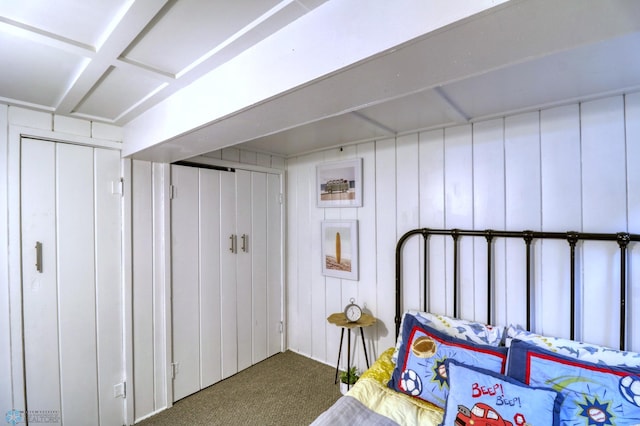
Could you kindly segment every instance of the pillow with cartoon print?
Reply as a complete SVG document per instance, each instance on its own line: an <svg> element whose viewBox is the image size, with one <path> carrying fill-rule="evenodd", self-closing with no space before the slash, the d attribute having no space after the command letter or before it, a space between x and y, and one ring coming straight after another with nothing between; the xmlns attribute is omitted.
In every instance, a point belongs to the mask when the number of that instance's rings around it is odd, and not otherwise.
<svg viewBox="0 0 640 426"><path fill-rule="evenodd" d="M479 368L467 366L449 358L446 362L449 385L449 391L446 404L443 425L471 425L492 424L521 426L526 425L559 425L558 416L562 399L561 394L549 388L530 387L512 378Z"/></svg>
<svg viewBox="0 0 640 426"><path fill-rule="evenodd" d="M560 411L560 423L568 425L603 425L636 426L640 424L640 368L606 366L602 364L590 363L548 351L526 342L514 340L510 346L508 375L531 386L547 386L561 393L564 398Z"/></svg>
<svg viewBox="0 0 640 426"><path fill-rule="evenodd" d="M619 366L640 367L640 353L619 350L603 346L585 343L567 339L545 336L541 335L525 330L519 326L511 325L506 328L506 343L508 348L511 341L515 339L528 342L542 348L559 354L589 362L613 366Z"/></svg>
<svg viewBox="0 0 640 426"><path fill-rule="evenodd" d="M449 336L421 323L414 316L407 316L403 324L403 344L399 351L398 359L388 386L393 389L427 401L441 408L445 406L449 386L447 380L445 364L446 359L451 358L468 365L479 366L491 371L503 373L506 367L506 360L507 348L476 344L468 341Z"/></svg>
<svg viewBox="0 0 640 426"><path fill-rule="evenodd" d="M401 331L406 317L410 316L416 319L421 323L450 336L469 341L474 343L495 346L500 346L503 335L504 327L496 327L478 322L454 318L447 316L413 310L409 310L404 313L401 323ZM396 345L396 350L391 358L396 362L398 352L402 344L402 333L400 331Z"/></svg>

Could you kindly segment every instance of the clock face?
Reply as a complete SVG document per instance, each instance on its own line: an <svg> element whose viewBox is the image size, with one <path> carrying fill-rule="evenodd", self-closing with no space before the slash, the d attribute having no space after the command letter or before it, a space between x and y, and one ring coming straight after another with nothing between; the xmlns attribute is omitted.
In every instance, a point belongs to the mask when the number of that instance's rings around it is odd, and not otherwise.
<svg viewBox="0 0 640 426"><path fill-rule="evenodd" d="M360 307L354 304L351 304L346 307L345 313L347 320L351 322L354 322L359 320L362 314Z"/></svg>

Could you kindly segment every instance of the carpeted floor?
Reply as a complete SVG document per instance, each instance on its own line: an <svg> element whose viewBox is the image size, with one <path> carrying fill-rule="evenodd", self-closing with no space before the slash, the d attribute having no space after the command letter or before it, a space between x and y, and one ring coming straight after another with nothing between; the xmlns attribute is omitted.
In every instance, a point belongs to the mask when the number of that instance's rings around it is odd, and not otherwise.
<svg viewBox="0 0 640 426"><path fill-rule="evenodd" d="M338 385L334 384L335 369L290 351L276 355L210 387L176 402L174 406L137 424L142 426L161 425L256 425L265 426L308 425L320 414L329 407L341 396Z"/></svg>

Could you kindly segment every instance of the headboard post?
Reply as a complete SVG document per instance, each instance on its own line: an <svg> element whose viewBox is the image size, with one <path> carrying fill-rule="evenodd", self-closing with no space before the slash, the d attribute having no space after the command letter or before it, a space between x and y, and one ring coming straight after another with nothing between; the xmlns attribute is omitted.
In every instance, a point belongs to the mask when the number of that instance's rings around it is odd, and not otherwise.
<svg viewBox="0 0 640 426"><path fill-rule="evenodd" d="M620 349L624 351L626 344L625 334L626 302L626 267L627 247L630 241L630 234L621 232L617 234L617 242L620 248L620 268L621 266L620 275Z"/></svg>
<svg viewBox="0 0 640 426"><path fill-rule="evenodd" d="M579 237L578 233L574 231L569 231L567 234L567 240L570 246L570 339L575 340L576 318L576 293L575 278L576 280L575 271L575 250Z"/></svg>

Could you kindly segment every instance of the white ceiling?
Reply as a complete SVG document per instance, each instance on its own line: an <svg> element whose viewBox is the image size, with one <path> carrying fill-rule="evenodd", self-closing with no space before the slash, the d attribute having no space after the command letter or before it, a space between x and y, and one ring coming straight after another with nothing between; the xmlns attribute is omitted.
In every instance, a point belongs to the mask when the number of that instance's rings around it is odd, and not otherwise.
<svg viewBox="0 0 640 426"><path fill-rule="evenodd" d="M640 90L640 3L636 0L524 0L511 0L485 12L432 31L274 96L269 96L172 137L155 141L154 145L130 154L134 157L162 161L176 161L229 146L288 156L349 143L392 136L423 129L437 128L561 104ZM55 0L0 0L0 56L4 65L0 75L0 102L124 126L146 115L182 89L278 32L305 16L345 0ZM327 34L345 20L326 21ZM263 70L257 63L256 76Z"/></svg>

